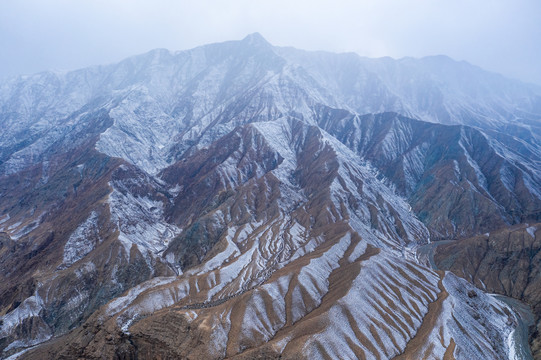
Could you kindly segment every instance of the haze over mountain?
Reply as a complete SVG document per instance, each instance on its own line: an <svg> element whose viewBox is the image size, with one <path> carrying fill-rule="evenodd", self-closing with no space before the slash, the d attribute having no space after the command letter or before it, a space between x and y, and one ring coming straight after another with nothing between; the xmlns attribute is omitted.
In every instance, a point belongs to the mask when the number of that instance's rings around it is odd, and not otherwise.
<svg viewBox="0 0 541 360"><path fill-rule="evenodd" d="M21 0L0 2L0 46L6 56L0 57L0 79L15 75L33 73L49 69L75 69L93 65L114 63L134 54L143 53L155 48L186 49L206 44L241 38L250 33L260 31L272 44L314 50L324 49L334 52L352 52L371 57L391 56L398 59L407 56L419 57L445 54L457 60L464 60L512 78L541 85L541 45L538 40L541 36L541 3L536 0L514 0L440 1L411 0L407 2L395 0L364 1L342 0L337 1L279 0L268 2L244 0L189 2L179 2L175 0L133 1L128 4L123 0L67 2L63 0Z"/></svg>
<svg viewBox="0 0 541 360"><path fill-rule="evenodd" d="M534 288L540 269L516 260L515 252L537 259L541 208L541 89L442 56L393 60L274 47L257 33L242 39L173 53L162 49L126 59L120 63L68 72L46 72L14 79L0 86L0 195L0 346L3 358L45 342L21 354L21 358L240 358L457 358L519 359L530 356L518 329L523 316L484 289L519 298L534 306L535 324L531 338L534 356L539 356L540 293L512 291L505 285L528 272L521 289ZM503 252L498 244L490 245L508 266L491 277L453 258L454 252L436 252L437 265L458 273L434 270L419 250L434 240L455 240L451 245L463 250L485 233L512 231L519 227L524 240ZM469 264L487 261L474 255Z"/></svg>

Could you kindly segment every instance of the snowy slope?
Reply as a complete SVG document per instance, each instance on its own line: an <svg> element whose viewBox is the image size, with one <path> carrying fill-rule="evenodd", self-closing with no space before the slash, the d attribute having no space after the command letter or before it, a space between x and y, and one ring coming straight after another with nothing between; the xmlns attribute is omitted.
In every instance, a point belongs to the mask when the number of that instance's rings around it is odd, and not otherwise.
<svg viewBox="0 0 541 360"><path fill-rule="evenodd" d="M44 73L12 80L0 86L0 121L6 130L0 136L0 219L1 317L0 348L5 356L76 329L56 342L27 352L22 357L71 357L130 356L132 350L149 357L157 347L160 356L206 358L288 355L292 358L358 357L379 358L406 357L513 358L511 339L516 326L513 312L502 303L448 273L436 272L417 263L415 249L435 238L466 236L536 218L541 200L539 117L541 110L538 89L444 57L417 59L365 59L353 54L334 54L273 47L257 33L244 39L177 52L157 50L113 64L64 73Z"/></svg>
<svg viewBox="0 0 541 360"><path fill-rule="evenodd" d="M63 73L46 73L15 79L2 85L0 93L0 118L7 127L1 138L1 159L4 173L10 173L41 160L48 145L62 137L73 123L90 110L104 109L114 122L100 137L97 148L108 155L122 157L153 175L176 160L191 146L201 142L203 146L240 124L249 121L270 120L288 112L309 119L312 107L317 104L346 109L360 114L393 111L427 121L451 124L464 124L507 131L526 138L528 142L539 146L539 115L541 111L540 89L487 72L468 64L441 57L418 59L365 59L352 54L315 53L286 48L275 48L257 34L253 34L241 41L216 44L174 53L164 50L157 50L110 65Z"/></svg>

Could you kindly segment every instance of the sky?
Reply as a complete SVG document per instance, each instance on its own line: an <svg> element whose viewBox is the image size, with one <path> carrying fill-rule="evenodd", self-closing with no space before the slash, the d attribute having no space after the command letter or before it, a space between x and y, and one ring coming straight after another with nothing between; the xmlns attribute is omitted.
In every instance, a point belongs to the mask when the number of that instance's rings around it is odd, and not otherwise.
<svg viewBox="0 0 541 360"><path fill-rule="evenodd" d="M399 58L407 56L416 57L443 54L458 60L463 60L506 76L541 85L541 0L253 0L200 0L196 1L148 0L0 0L0 79L47 70L71 70L93 65L114 63L132 55L143 53L156 48L166 48L173 51L187 49L209 43L240 39L253 32L260 32L272 45L289 46L310 50L325 50L335 52L355 52L362 56Z"/></svg>

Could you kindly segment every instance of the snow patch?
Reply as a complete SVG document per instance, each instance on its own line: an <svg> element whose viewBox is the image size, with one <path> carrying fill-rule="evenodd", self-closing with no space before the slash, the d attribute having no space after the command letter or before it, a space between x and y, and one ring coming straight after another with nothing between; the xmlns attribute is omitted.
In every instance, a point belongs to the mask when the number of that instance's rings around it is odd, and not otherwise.
<svg viewBox="0 0 541 360"><path fill-rule="evenodd" d="M113 184L109 183L113 190L108 199L111 212L111 217L113 221L117 225L120 232L118 238L124 246L129 257L132 244L136 244L143 255L149 254L156 255L163 251L174 237L179 234L181 230L174 225L168 223L164 220L163 211L163 202L135 195L129 192L124 193L115 189Z"/></svg>
<svg viewBox="0 0 541 360"><path fill-rule="evenodd" d="M117 298L113 300L107 305L106 312L107 316L112 316L120 311L124 309L128 306L143 292L149 289L163 285L171 283L176 280L176 277L156 277L132 288L123 296Z"/></svg>
<svg viewBox="0 0 541 360"><path fill-rule="evenodd" d="M37 319L32 326L33 330L32 335L23 340L17 340L11 343L4 351L8 351L15 348L32 346L48 340L52 337L51 331L43 321L39 318L40 314L44 308L44 303L36 290L34 295L26 299L15 309L0 318L2 325L0 331L0 338L4 338L9 336L16 332L18 327L23 326L26 321L30 321L33 317Z"/></svg>
<svg viewBox="0 0 541 360"><path fill-rule="evenodd" d="M535 232L537 229L537 227L535 226L531 226L526 229L526 230L531 237L535 239Z"/></svg>
<svg viewBox="0 0 541 360"><path fill-rule="evenodd" d="M64 247L63 262L60 268L64 269L70 266L84 257L94 249L102 240L99 236L98 217L98 213L93 210L89 216L70 236Z"/></svg>

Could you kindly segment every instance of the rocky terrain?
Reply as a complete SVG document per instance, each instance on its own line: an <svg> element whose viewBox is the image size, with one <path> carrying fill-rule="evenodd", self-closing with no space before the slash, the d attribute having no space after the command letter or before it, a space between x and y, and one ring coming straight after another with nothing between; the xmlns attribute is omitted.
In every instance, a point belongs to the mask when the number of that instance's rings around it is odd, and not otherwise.
<svg viewBox="0 0 541 360"><path fill-rule="evenodd" d="M536 227L541 218L541 90L442 56L419 59L369 59L350 54L335 54L274 47L256 33L244 39L174 53L160 49L113 64L63 73L44 73L17 78L0 85L0 195L0 356L38 359L105 358L361 358L514 359L518 316L514 309L490 293L497 292L528 302L539 315ZM417 248L439 239L458 240L439 247L434 259L439 267L453 272L435 271L417 256ZM531 331L531 341L536 357L540 332Z"/></svg>
<svg viewBox="0 0 541 360"><path fill-rule="evenodd" d="M438 247L435 256L436 263L439 268L451 270L456 274L469 280L479 288L492 293L498 293L521 300L531 305L535 316L536 327L531 330L531 337L533 354L535 358L541 357L541 346L539 334L541 330L541 281L540 273L541 259L541 234L540 230L541 224L526 224L494 231L475 237L465 239Z"/></svg>

